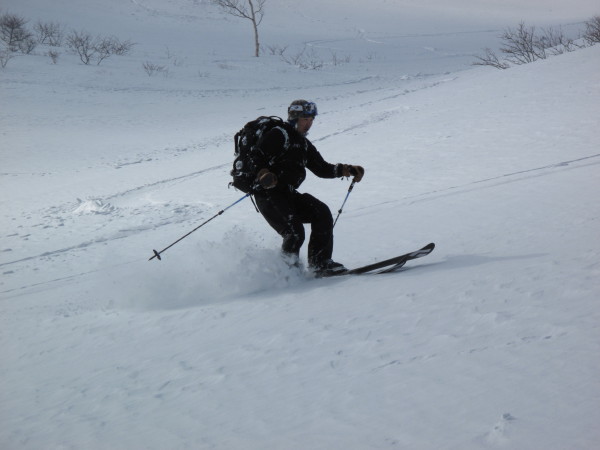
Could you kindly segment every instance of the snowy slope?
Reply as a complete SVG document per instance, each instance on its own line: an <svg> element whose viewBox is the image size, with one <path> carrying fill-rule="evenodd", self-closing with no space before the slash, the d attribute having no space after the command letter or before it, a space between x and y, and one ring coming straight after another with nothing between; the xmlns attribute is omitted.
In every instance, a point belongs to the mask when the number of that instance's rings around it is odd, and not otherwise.
<svg viewBox="0 0 600 450"><path fill-rule="evenodd" d="M222 15L203 1L54 1L52 9L39 0L8 1L12 11L137 41L133 54L87 67L65 52L55 66L42 53L13 59L0 74L1 183L0 294L0 447L10 449L67 448L369 449L380 448L435 449L592 449L600 442L599 324L599 153L600 48L596 46L505 71L469 67L474 52L494 41L498 28L539 16L542 25L585 20L594 12L591 3L532 2L513 10L504 2L421 2L375 1L379 7L365 10L360 2L311 1L277 3L263 24L265 40L294 48L314 47L325 60L334 51L351 55L351 62L314 71L300 70L269 55L253 59L246 48L248 25ZM280 242L246 199L165 253L163 261L148 262L152 248L161 249L243 195L227 188L233 132L258 114L283 114L291 98L315 99L321 112L310 137L329 161L363 164L368 173L351 195L336 229L335 258L350 266L388 257L436 241L435 253L390 276L313 280L288 272L276 253ZM348 181L308 179L302 187L338 209L345 195ZM147 77L140 65L149 59L169 66L169 76ZM407 27L397 29L401 15Z"/></svg>

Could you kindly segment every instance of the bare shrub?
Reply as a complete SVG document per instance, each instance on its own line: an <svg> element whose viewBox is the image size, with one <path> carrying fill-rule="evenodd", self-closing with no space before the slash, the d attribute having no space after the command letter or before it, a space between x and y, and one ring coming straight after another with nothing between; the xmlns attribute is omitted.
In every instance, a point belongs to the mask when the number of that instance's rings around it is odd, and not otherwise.
<svg viewBox="0 0 600 450"><path fill-rule="evenodd" d="M168 76L168 70L164 65L160 65L153 63L149 61L147 61L143 63L143 67L148 76L152 77L153 76L157 74L163 74L164 76Z"/></svg>
<svg viewBox="0 0 600 450"><path fill-rule="evenodd" d="M112 37L106 37L102 38L98 37L93 45L96 56L97 64L98 65L105 59L112 55L114 46L113 39Z"/></svg>
<svg viewBox="0 0 600 450"><path fill-rule="evenodd" d="M73 30L67 35L66 42L68 48L77 53L81 61L86 65L90 64L90 62L95 52L93 37L88 32L82 31L77 31Z"/></svg>
<svg viewBox="0 0 600 450"><path fill-rule="evenodd" d="M305 56L305 58L301 61L300 66L301 69L317 70L321 69L324 65L324 61L322 60L314 49L315 48L311 48L309 52Z"/></svg>
<svg viewBox="0 0 600 450"><path fill-rule="evenodd" d="M47 55L51 58L52 64L57 64L60 54L56 51L55 50L51 50L49 51L48 51Z"/></svg>
<svg viewBox="0 0 600 450"><path fill-rule="evenodd" d="M306 58L300 65L300 68L304 69L313 70L320 70L325 66L325 62L315 51L311 49Z"/></svg>
<svg viewBox="0 0 600 450"><path fill-rule="evenodd" d="M336 51L331 51L331 61L333 66L337 66L350 63L351 59L351 56L346 54L347 55L339 56Z"/></svg>
<svg viewBox="0 0 600 450"><path fill-rule="evenodd" d="M125 41L120 41L119 39L115 38L114 37L113 46L113 52L115 55L122 56L129 54L131 50L135 44L129 40Z"/></svg>
<svg viewBox="0 0 600 450"><path fill-rule="evenodd" d="M64 32L63 28L59 23L49 22L44 22L38 21L34 26L34 31L37 36L37 41L41 44L50 46L54 47L58 47L62 46L63 41L64 37Z"/></svg>
<svg viewBox="0 0 600 450"><path fill-rule="evenodd" d="M510 67L508 63L501 61L495 53L495 52L488 48L484 49L485 53L484 55L480 55L476 56L477 60L472 65L491 66L500 69L506 69Z"/></svg>
<svg viewBox="0 0 600 450"><path fill-rule="evenodd" d="M585 23L586 27L583 37L589 45L594 45L600 42L600 15L597 15Z"/></svg>
<svg viewBox="0 0 600 450"><path fill-rule="evenodd" d="M281 56L280 54L282 60L288 64L296 66L300 65L304 58L304 54L307 48L303 48L301 51L293 55L287 55L282 53Z"/></svg>
<svg viewBox="0 0 600 450"><path fill-rule="evenodd" d="M573 51L582 46L577 45L573 39L567 37L563 32L561 27L557 28L551 27L547 29L542 29L542 34L538 39L537 43L539 47L542 47L553 55L563 54L564 53Z"/></svg>
<svg viewBox="0 0 600 450"><path fill-rule="evenodd" d="M540 59L545 59L551 55L555 55L576 50L580 46L575 43L573 39L566 37L561 28L553 28L543 29L538 33L534 27L531 26L527 27L523 21L515 28L507 28L500 37L502 44L499 50L505 56L502 60L495 52L488 48L484 49L485 53L476 57L477 60L472 65L482 65L495 67L499 69L505 69L513 65L520 65L530 63Z"/></svg>
<svg viewBox="0 0 600 450"><path fill-rule="evenodd" d="M20 51L24 53L30 53L35 47L35 41L31 32L28 31L25 26L27 22L27 20L21 16L7 13L0 16L0 40L6 44L8 50L12 52Z"/></svg>
<svg viewBox="0 0 600 450"><path fill-rule="evenodd" d="M129 53L134 44L129 41L122 42L117 38L113 36L107 37L103 37L99 36L94 39L90 33L83 31L71 31L66 39L67 46L72 50L79 55L80 59L84 64L89 65L92 60L96 60L97 65L113 54L122 55Z"/></svg>
<svg viewBox="0 0 600 450"><path fill-rule="evenodd" d="M310 51L307 51L307 47L305 47L300 51L293 55L281 55L282 60L288 64L293 65L301 69L312 70L318 70L322 68L325 64L323 60L317 53L314 48L310 48Z"/></svg>
<svg viewBox="0 0 600 450"><path fill-rule="evenodd" d="M268 45L267 48L269 52L270 55L275 56L282 56L286 51L288 47L289 46L272 45Z"/></svg>
<svg viewBox="0 0 600 450"><path fill-rule="evenodd" d="M538 39L535 34L535 26L527 27L523 21L515 29L509 28L505 30L501 37L503 45L499 50L505 54L508 62L518 65L534 62L539 59L546 59L546 54L545 49L538 45Z"/></svg>

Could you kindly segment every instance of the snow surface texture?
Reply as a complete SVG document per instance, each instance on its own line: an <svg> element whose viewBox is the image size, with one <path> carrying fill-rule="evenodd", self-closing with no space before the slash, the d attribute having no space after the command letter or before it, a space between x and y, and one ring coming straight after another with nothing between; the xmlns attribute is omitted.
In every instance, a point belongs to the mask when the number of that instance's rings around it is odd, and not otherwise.
<svg viewBox="0 0 600 450"><path fill-rule="evenodd" d="M600 309L599 192L600 182L600 46L593 47L504 71L469 65L481 48L497 46L499 31L524 19L535 26L564 25L574 30L595 13L593 2L315 0L270 2L261 28L264 45L288 46L290 56L305 48L327 63L321 70L300 70L274 55L252 58L251 25L220 13L205 1L119 0L7 0L2 11L137 42L131 54L86 67L63 49L56 66L39 46L36 55L14 57L0 73L1 234L0 239L0 447L4 449L487 449L593 449L600 443ZM288 270L277 254L280 240L246 199L150 263L147 258L242 196L228 188L233 134L248 120L263 114L282 114L294 98L314 99L321 110L310 137L328 161L364 165L367 175L351 194L335 231L335 258L351 267L437 243L436 251L393 275L313 280ZM310 177L302 187L338 210L349 182ZM146 60L169 68L164 75L149 77L141 67ZM332 54L349 59L333 66Z"/></svg>

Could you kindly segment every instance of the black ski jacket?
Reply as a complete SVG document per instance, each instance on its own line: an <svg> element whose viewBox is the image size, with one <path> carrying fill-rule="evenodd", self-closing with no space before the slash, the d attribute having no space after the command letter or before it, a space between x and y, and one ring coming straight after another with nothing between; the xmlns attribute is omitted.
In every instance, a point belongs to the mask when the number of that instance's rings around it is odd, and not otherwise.
<svg viewBox="0 0 600 450"><path fill-rule="evenodd" d="M259 156L254 161L258 169L266 168L277 176L278 181L275 190L296 190L306 178L306 168L321 178L332 178L341 177L342 164L328 164L310 141L295 130L290 124L286 123L283 127L278 126L272 129L261 139Z"/></svg>

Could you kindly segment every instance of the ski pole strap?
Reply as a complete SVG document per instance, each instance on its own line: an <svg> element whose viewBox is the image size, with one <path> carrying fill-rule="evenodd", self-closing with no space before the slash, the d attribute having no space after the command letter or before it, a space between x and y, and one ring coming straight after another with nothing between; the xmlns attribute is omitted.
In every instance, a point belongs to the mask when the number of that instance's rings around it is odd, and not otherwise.
<svg viewBox="0 0 600 450"><path fill-rule="evenodd" d="M339 210L338 209L338 214L333 224L333 226L334 228L343 210L343 208L347 201L350 194L351 193L356 182L356 181L353 180L350 185L347 192L346 196Z"/></svg>
<svg viewBox="0 0 600 450"><path fill-rule="evenodd" d="M249 193L239 199L235 202L223 209L213 216L192 230L162 250L161 251L153 250L154 255L148 260L150 261L155 258L161 261L161 254L172 247L176 244L190 235L217 217L221 215L226 211L240 202L252 194Z"/></svg>

